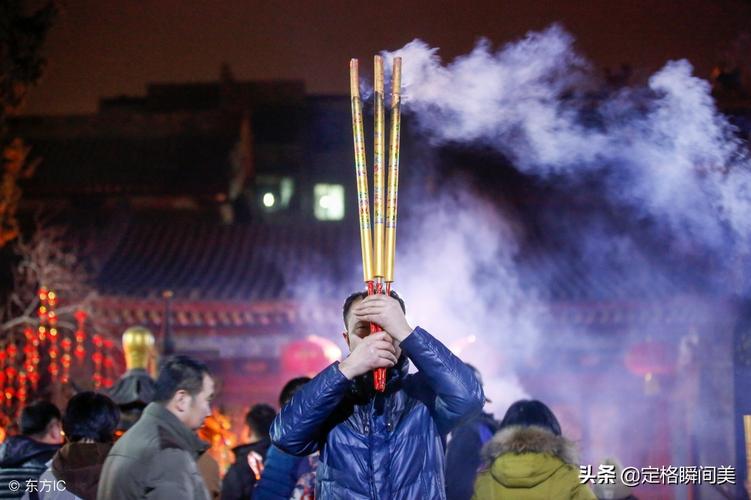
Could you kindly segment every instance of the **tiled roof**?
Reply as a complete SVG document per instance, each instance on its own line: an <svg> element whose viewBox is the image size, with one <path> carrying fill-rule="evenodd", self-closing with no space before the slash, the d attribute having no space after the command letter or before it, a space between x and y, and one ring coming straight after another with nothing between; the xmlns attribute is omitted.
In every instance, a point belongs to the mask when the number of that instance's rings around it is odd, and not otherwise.
<svg viewBox="0 0 751 500"><path fill-rule="evenodd" d="M304 330L308 325L319 325L339 321L340 301L323 298L314 304L304 304L291 300L263 301L231 301L175 299L170 304L170 323L175 330L206 332L214 330L227 334L238 333L262 334L286 331ZM116 330L135 325L141 325L156 331L161 329L164 319L165 305L162 300L132 298L120 296L105 296L96 301L97 316L106 324Z"/></svg>
<svg viewBox="0 0 751 500"><path fill-rule="evenodd" d="M357 256L359 244L353 225L316 223L272 224L258 223L239 225L223 225L216 222L175 217L131 222L122 233L117 244L99 273L98 288L106 294L140 297L159 297L163 290L170 288L178 298L193 300L279 300L293 297L308 276L311 284L319 277L324 281L315 283L324 294L328 284L345 282L351 276L356 284L359 271Z"/></svg>

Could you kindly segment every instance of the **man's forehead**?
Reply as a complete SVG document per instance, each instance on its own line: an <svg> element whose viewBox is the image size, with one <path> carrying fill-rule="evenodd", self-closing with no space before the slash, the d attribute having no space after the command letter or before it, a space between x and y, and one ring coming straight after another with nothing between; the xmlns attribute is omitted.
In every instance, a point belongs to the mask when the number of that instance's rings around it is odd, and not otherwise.
<svg viewBox="0 0 751 500"><path fill-rule="evenodd" d="M362 302L363 298L361 297L357 297L357 298L353 300L347 312L347 326L349 326L353 322L354 314L353 310L355 306L361 302Z"/></svg>

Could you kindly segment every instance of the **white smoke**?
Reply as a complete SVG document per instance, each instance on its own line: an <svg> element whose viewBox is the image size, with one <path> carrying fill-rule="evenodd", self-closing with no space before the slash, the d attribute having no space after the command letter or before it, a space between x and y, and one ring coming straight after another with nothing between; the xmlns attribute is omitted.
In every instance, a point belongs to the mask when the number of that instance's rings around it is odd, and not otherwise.
<svg viewBox="0 0 751 500"><path fill-rule="evenodd" d="M514 263L518 249L516 229L499 211L498 207L473 196L470 189L457 180L449 190L440 191L431 199L422 199L411 215L399 228L396 281L398 291L407 301L408 318L426 329L442 341L465 361L473 363L486 376L486 387L497 411L505 411L509 404L525 394L513 371L519 362L536 351L540 330L534 318L541 308L533 293L523 290Z"/></svg>
<svg viewBox="0 0 751 500"><path fill-rule="evenodd" d="M726 231L738 242L746 246L751 209L748 159L725 117L716 111L708 83L692 75L688 61L672 61L650 78L647 87L622 90L604 98L594 92L601 83L587 61L574 51L572 37L556 24L543 32L533 33L492 53L489 42L481 41L471 53L443 66L436 50L417 39L396 52L384 53L388 63L395 56L403 57L404 103L425 133L437 143L468 142L491 146L507 156L520 171L539 176L562 175L573 179L594 171L609 178L609 198L630 208L636 215L653 217L677 238L724 250Z"/></svg>

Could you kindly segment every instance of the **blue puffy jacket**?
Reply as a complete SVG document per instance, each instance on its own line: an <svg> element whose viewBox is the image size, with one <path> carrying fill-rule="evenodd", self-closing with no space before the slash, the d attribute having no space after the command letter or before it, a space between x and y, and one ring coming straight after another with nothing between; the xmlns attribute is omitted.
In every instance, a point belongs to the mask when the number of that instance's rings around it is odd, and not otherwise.
<svg viewBox="0 0 751 500"><path fill-rule="evenodd" d="M275 419L271 432L273 444L293 455L307 455L317 450L321 452L317 474L316 499L445 499L444 454L445 436L458 423L479 413L483 407L484 397L481 387L471 370L430 334L418 327L401 344L403 355L396 366L389 370L385 393L375 393L372 389L372 376L368 374L350 382L339 370L338 363L332 364L296 393ZM408 358L415 364L420 372L408 376Z"/></svg>

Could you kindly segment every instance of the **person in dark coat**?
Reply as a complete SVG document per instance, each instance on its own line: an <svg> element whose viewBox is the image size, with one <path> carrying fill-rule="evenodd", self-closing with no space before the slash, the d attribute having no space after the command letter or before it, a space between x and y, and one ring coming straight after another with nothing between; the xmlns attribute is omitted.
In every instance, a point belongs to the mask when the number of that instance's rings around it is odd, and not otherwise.
<svg viewBox="0 0 751 500"><path fill-rule="evenodd" d="M461 424L451 432L451 437L447 446L446 461L446 476L452 479L446 483L446 492L447 500L471 500L475 478L482 464L480 453L482 446L491 439L499 427L499 423L495 419L492 414L483 411L475 417ZM482 386L482 377L478 370L467 362L467 365L473 372Z"/></svg>
<svg viewBox="0 0 751 500"><path fill-rule="evenodd" d="M113 444L115 431L120 417L120 411L116 404L107 396L90 391L75 394L69 401L62 420L62 425L67 442L55 455L49 463L50 467L40 476L40 483L47 480L50 484L64 481L65 489L40 490L38 494L39 500L95 500L101 469L105 459Z"/></svg>
<svg viewBox="0 0 751 500"><path fill-rule="evenodd" d="M268 450L263 464L264 468L260 480L255 487L254 500L289 500L291 496L299 478L303 475L311 472L311 468L307 457L300 457L288 454L284 452L272 444ZM283 408L300 388L311 380L309 377L297 377L287 382L282 389L279 398L279 407Z"/></svg>
<svg viewBox="0 0 751 500"><path fill-rule="evenodd" d="M61 414L58 408L50 402L42 401L27 405L22 411L20 419L21 435L8 437L0 447L0 498L19 498L25 494L28 480L37 481L39 477L47 468L47 463L55 454L61 446L62 442Z"/></svg>
<svg viewBox="0 0 751 500"><path fill-rule="evenodd" d="M347 331L343 334L351 353L344 361L333 363L302 388L280 412L272 427L272 442L283 451L301 456L321 450L316 479L315 497L320 500L347 498L356 499L445 498L444 465L445 437L456 425L480 412L484 401L482 388L470 369L441 343L420 327L412 328L406 321L403 304L396 294L367 296L359 292L347 298L343 309ZM372 370L381 367L388 369L385 393L374 392ZM381 326L385 332L370 334L370 322ZM410 359L420 371L408 375Z"/></svg>
<svg viewBox="0 0 751 500"><path fill-rule="evenodd" d="M247 500L253 498L253 489L260 476L261 471L258 466L252 468L249 464L249 455L251 461L255 460L261 463L270 445L269 430L276 415L274 408L266 404L257 404L252 407L246 416L246 424L249 430L250 443L234 447L235 461L228 470L221 485L221 500Z"/></svg>

